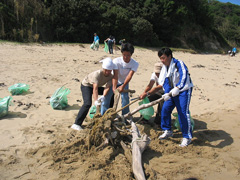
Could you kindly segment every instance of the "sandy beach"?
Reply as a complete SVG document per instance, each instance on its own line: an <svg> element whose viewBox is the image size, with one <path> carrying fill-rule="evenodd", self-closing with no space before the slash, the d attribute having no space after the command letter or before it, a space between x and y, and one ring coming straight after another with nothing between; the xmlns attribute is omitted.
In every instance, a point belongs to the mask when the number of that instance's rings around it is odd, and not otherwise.
<svg viewBox="0 0 240 180"><path fill-rule="evenodd" d="M12 96L14 105L9 107L8 115L0 119L0 180L21 179L49 179L53 180L62 179L84 179L88 180L105 179L134 179L131 166L121 150L115 151L111 147L107 147L103 150L94 154L88 154L87 149L81 148L90 131L86 125L88 121L84 122L84 130L80 132L70 129L82 104L82 98L80 88L81 81L89 73L102 68L99 61L106 57L114 58L121 56L120 50L115 50L113 55L107 54L101 44L99 51L90 50L90 44L26 44L0 43L0 62L1 66L0 79L0 98L11 96L7 88L16 83L27 83L30 87L29 91L23 94ZM151 142L147 149L142 153L144 170L147 179L176 180L182 180L190 177L194 177L200 180L210 179L223 180L227 179L236 180L240 179L240 159L239 155L240 143L240 62L239 53L234 57L217 54L193 54L175 51L172 56L185 62L188 67L194 86L190 107L191 115L195 122L194 137L192 142L186 149L178 146L182 138L181 133L175 128L174 137L168 140L160 141L158 137L162 131L149 125L136 124L141 132L145 133L151 138ZM152 72L154 63L158 62L157 50L148 48L136 48L132 58L139 62L139 68L130 83L130 88L137 91L131 97L137 97L144 89L148 83ZM67 97L69 106L63 110L53 110L49 101L54 92L63 85L71 91ZM130 111L137 107L137 103L130 106ZM141 114L138 113L133 116L137 119Z"/></svg>

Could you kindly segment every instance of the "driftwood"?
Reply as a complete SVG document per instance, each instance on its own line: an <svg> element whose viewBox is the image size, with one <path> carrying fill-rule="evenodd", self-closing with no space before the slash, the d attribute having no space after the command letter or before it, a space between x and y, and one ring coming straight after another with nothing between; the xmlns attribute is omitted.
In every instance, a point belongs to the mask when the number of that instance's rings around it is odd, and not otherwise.
<svg viewBox="0 0 240 180"><path fill-rule="evenodd" d="M117 108L120 96L121 96L121 94L118 90L117 88L114 93L114 100L113 109L116 110L117 110ZM131 93L135 93L135 90L125 89L124 88L123 93L127 93L127 92Z"/></svg>
<svg viewBox="0 0 240 180"><path fill-rule="evenodd" d="M150 138L145 134L141 136L135 123L133 122L131 122L132 130L132 138L133 136L132 143L132 166L134 175L137 180L145 180L145 176L142 165L142 153L146 148L149 144L150 142Z"/></svg>

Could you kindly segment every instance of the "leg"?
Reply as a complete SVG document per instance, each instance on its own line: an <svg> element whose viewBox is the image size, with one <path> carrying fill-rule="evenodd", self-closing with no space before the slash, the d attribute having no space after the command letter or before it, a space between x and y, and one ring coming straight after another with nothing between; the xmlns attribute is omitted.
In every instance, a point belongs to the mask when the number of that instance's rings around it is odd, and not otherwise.
<svg viewBox="0 0 240 180"><path fill-rule="evenodd" d="M87 115L92 103L92 95L93 89L91 87L85 86L84 87L81 83L81 88L83 100L84 103L83 104L79 111L79 112L75 121L75 125L76 124L81 126L83 122Z"/></svg>
<svg viewBox="0 0 240 180"><path fill-rule="evenodd" d="M162 104L163 104L161 101L159 104L158 102L156 117L155 115L154 123L160 126L161 124L161 114ZM154 101L162 97L160 96L162 95L156 94L154 94L148 97L150 102Z"/></svg>
<svg viewBox="0 0 240 180"><path fill-rule="evenodd" d="M127 106L125 105L129 104L129 93L121 93L122 105L122 107ZM122 110L122 115L124 115L128 113L129 111L129 107L126 108ZM129 85L127 84L124 89L128 89L129 87Z"/></svg>
<svg viewBox="0 0 240 180"><path fill-rule="evenodd" d="M105 97L105 100L102 102L101 107L101 115L103 115L110 106L110 102L113 94L112 85L109 90L109 91Z"/></svg>
<svg viewBox="0 0 240 180"><path fill-rule="evenodd" d="M173 110L175 107L175 105L172 99L173 98L169 99L170 100L164 102L161 113L161 126L162 130L171 130L171 114Z"/></svg>
<svg viewBox="0 0 240 180"><path fill-rule="evenodd" d="M189 107L191 96L192 89L190 89L180 93L179 96L175 97L174 100L176 104L178 114L179 122L182 131L183 137L183 138L192 139L192 131L190 115L189 111Z"/></svg>

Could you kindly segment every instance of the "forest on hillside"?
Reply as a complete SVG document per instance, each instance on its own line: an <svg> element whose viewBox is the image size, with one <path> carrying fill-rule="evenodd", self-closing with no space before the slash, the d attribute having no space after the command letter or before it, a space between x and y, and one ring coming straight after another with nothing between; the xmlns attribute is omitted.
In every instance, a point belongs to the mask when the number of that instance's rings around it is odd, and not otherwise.
<svg viewBox="0 0 240 180"><path fill-rule="evenodd" d="M216 42L222 47L229 47L229 44L239 46L240 40L240 6L234 5L230 3L221 3L215 0L113 0L18 0L0 0L0 39L24 42L36 42L40 41L51 42L66 42L89 43L93 42L93 33L97 33L100 38L100 43L110 35L114 35L117 41L123 38L136 45L147 46L159 46L184 47L196 49L203 49L209 46L202 43L209 38L212 44Z"/></svg>

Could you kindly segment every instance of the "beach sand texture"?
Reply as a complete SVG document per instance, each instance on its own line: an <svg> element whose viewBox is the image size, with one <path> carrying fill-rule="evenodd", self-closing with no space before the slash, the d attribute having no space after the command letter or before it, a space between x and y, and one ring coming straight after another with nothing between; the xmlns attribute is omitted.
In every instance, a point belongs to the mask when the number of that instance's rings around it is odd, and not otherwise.
<svg viewBox="0 0 240 180"><path fill-rule="evenodd" d="M112 55L106 54L101 46L98 52L90 49L90 44L79 45L75 44L38 44L26 44L0 43L0 62L1 66L0 77L0 99L10 95L8 87L16 83L25 83L30 86L30 90L22 95L12 96L14 105L9 107L9 115L0 119L0 180L19 179L114 179L134 179L130 164L124 155L121 149L115 150L110 146L101 151L94 153L89 153L83 145L88 137L89 129L87 128L80 132L75 131L70 128L74 121L82 102L80 83L88 73L101 68L100 60L108 56L113 58L121 56L119 49ZM161 131L150 126L138 124L140 130L150 136L151 142L149 146L143 153L143 165L147 179L176 180L192 177L196 177L200 180L210 179L223 180L228 179L235 180L240 179L240 159L239 155L240 143L240 59L238 54L234 57L217 54L193 54L181 52L173 52L173 56L178 59L183 60L188 67L194 86L190 107L191 115L195 122L195 126L193 142L186 149L178 146L182 137L180 132L175 129L173 138L162 141L158 140ZM148 83L152 72L154 63L158 62L157 50L149 48L136 48L132 57L139 62L139 68L130 83L130 88L137 91L131 97L137 97L144 89ZM48 101L55 91L64 85L72 92L67 96L69 106L63 110L53 110ZM136 103L130 106L131 111L139 105ZM137 113L133 116L137 118L141 115Z"/></svg>

